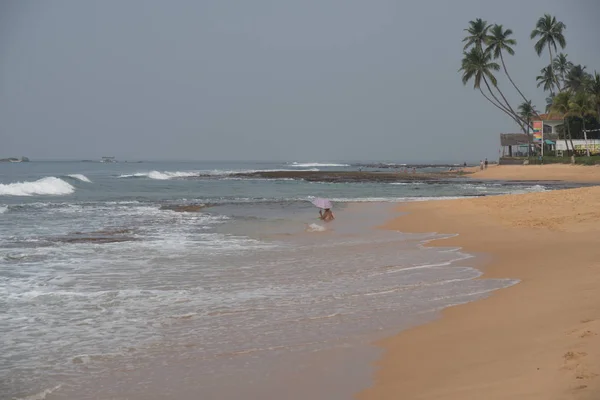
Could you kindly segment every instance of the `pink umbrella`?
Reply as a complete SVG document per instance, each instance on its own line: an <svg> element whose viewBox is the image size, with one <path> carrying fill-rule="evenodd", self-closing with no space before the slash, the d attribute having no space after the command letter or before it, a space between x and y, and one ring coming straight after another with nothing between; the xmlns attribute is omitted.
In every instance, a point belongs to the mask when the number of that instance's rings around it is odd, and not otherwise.
<svg viewBox="0 0 600 400"><path fill-rule="evenodd" d="M313 200L312 199L312 204L319 208L324 209L328 209L332 208L332 204L330 200L325 199L321 198L317 198Z"/></svg>

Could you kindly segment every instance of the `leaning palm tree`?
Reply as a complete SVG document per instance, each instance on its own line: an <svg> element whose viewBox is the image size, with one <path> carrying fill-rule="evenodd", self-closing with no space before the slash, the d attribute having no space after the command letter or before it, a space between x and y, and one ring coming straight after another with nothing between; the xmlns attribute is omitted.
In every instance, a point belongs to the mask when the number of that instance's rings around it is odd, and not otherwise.
<svg viewBox="0 0 600 400"><path fill-rule="evenodd" d="M536 76L537 87L543 86L543 91L549 91L551 96L554 96L554 92L553 87L555 82L555 78L552 71L551 66L546 66L541 71L541 75Z"/></svg>
<svg viewBox="0 0 600 400"><path fill-rule="evenodd" d="M589 73L585 72L586 66L579 65L575 65L569 70L567 75L565 79L565 88L577 93L585 89L588 84L588 82L592 79Z"/></svg>
<svg viewBox="0 0 600 400"><path fill-rule="evenodd" d="M534 48L539 57L545 48L548 48L550 60L550 71L554 76L553 69L553 61L552 48L557 52L557 44L564 49L566 42L563 32L566 28L565 24L559 21L557 21L555 17L548 14L543 15L545 16L538 18L535 29L531 32L530 39L540 38L535 44ZM555 76L555 83L558 89L560 90L557 78Z"/></svg>
<svg viewBox="0 0 600 400"><path fill-rule="evenodd" d="M568 60L566 54L560 53L554 60L553 65L553 69L556 75L559 76L564 89L566 73L573 67L573 63ZM559 88L559 91L563 90Z"/></svg>
<svg viewBox="0 0 600 400"><path fill-rule="evenodd" d="M564 91L555 96L552 100L552 103L550 107L549 112L561 116L563 120L563 124L566 128L565 136L564 137L567 151L569 148L567 141L567 135L568 135L571 145L572 154L575 155L575 150L570 129L569 122L568 118L570 114L570 104L573 99L572 93L568 91Z"/></svg>
<svg viewBox="0 0 600 400"><path fill-rule="evenodd" d="M459 72L462 72L462 81L465 86L472 78L474 82L474 89L478 89L485 98L496 107L512 118L517 124L523 127L522 122L516 113L506 106L495 96L490 84L497 88L497 80L493 73L499 70L500 66L491 59L491 55L474 46L470 51L464 53L464 55ZM480 86L483 81L493 99L487 96Z"/></svg>
<svg viewBox="0 0 600 400"><path fill-rule="evenodd" d="M529 100L522 103L518 106L518 111L521 118L527 122L527 128L526 132L528 140L528 156L531 156L531 145L530 130L531 122L534 117L539 115L533 104L531 100Z"/></svg>
<svg viewBox="0 0 600 400"><path fill-rule="evenodd" d="M483 45L486 44L489 38L488 31L490 29L490 25L484 20L478 18L473 21L469 21L469 27L463 30L469 34L461 41L466 42L463 50L467 50L469 47L473 46L478 49L483 51Z"/></svg>
<svg viewBox="0 0 600 400"><path fill-rule="evenodd" d="M509 38L513 33L511 29L503 30L503 26L496 24L492 26L488 40L488 46L486 51L491 53L495 59L500 58L502 66L506 75L511 83L524 100L526 103L528 100L519 89L512 79L508 72L503 56L504 51L511 55L516 54L511 46L515 46L517 43L515 39Z"/></svg>
<svg viewBox="0 0 600 400"><path fill-rule="evenodd" d="M587 138L587 133L585 125L585 117L591 115L595 115L596 111L595 106L590 95L584 92L579 92L574 96L572 100L569 104L569 109L571 114L578 117L582 120L582 125L586 147L586 153L589 158L590 154Z"/></svg>

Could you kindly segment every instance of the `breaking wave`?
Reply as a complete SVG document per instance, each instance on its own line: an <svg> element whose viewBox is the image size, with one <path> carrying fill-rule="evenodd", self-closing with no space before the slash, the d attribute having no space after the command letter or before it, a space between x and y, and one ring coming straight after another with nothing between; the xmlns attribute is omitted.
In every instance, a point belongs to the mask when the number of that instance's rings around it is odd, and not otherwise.
<svg viewBox="0 0 600 400"><path fill-rule="evenodd" d="M140 173L128 174L120 175L119 178L135 178L146 177L151 179L160 180L167 180L177 178L182 178L198 176L201 175L197 172L180 172L182 171L170 172L166 171L162 172L154 170L154 171Z"/></svg>
<svg viewBox="0 0 600 400"><path fill-rule="evenodd" d="M143 172L131 174L124 174L117 177L120 178L146 178L158 180L165 180L181 178L200 177L225 177L238 174L249 174L265 172L287 172L285 171L294 172L302 171L311 172L317 172L320 170L316 168L312 168L308 169L276 169L254 170L218 170L196 171L177 171L173 172L165 171L162 172L158 171Z"/></svg>
<svg viewBox="0 0 600 400"><path fill-rule="evenodd" d="M8 184L0 184L0 195L9 196L21 196L44 195L64 195L71 194L76 190L73 186L59 178L53 177L46 177L36 181L30 182L20 182Z"/></svg>
<svg viewBox="0 0 600 400"><path fill-rule="evenodd" d="M70 174L66 176L83 182L92 183L92 181L84 175L82 174Z"/></svg>
<svg viewBox="0 0 600 400"><path fill-rule="evenodd" d="M290 164L287 164L291 167L307 168L314 167L347 167L351 166L349 164L331 163L302 163L294 162Z"/></svg>
<svg viewBox="0 0 600 400"><path fill-rule="evenodd" d="M0 205L0 214L2 214L6 212L7 210L8 212L8 206L6 206Z"/></svg>

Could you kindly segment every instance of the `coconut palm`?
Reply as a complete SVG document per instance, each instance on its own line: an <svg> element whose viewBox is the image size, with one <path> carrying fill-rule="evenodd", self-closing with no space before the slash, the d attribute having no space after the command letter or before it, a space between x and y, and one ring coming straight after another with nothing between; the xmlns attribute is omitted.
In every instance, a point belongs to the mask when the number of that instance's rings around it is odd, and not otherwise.
<svg viewBox="0 0 600 400"><path fill-rule="evenodd" d="M469 52L465 52L461 68L458 70L463 72L462 82L466 85L471 78L474 78L474 88L479 89L482 95L495 106L508 115L525 131L525 122L512 108L504 95L497 85L497 81L492 71L499 71L499 65L491 60L491 54L475 47L473 47ZM487 89L493 100L486 95L481 88L481 81L483 81ZM502 101L495 95L494 88L504 100Z"/></svg>
<svg viewBox="0 0 600 400"><path fill-rule="evenodd" d="M585 72L586 66L579 65L575 65L569 70L567 75L565 79L565 88L577 93L585 89L591 79L591 75L589 73Z"/></svg>
<svg viewBox="0 0 600 400"><path fill-rule="evenodd" d="M527 128L526 132L528 140L528 156L532 155L531 154L531 140L530 136L529 127L531 126L531 122L534 117L539 115L533 104L531 100L529 100L522 103L518 106L518 111L521 118L527 122Z"/></svg>
<svg viewBox="0 0 600 400"><path fill-rule="evenodd" d="M561 116L563 120L563 124L566 128L566 133L564 137L567 150L569 149L567 142L567 134L571 143L571 148L574 155L574 150L575 150L570 129L568 118L570 114L570 104L572 101L573 97L572 93L568 91L564 91L553 97L551 106L549 112L558 115L556 116Z"/></svg>
<svg viewBox="0 0 600 400"><path fill-rule="evenodd" d="M463 30L470 34L461 41L466 42L463 50L467 50L469 47L473 46L478 49L483 51L483 45L486 44L489 38L488 32L491 26L484 20L478 18L473 21L469 21L469 28Z"/></svg>
<svg viewBox="0 0 600 400"><path fill-rule="evenodd" d="M538 80L537 87L543 86L543 91L549 91L552 97L554 93L553 87L555 83L555 78L552 71L551 66L546 66L541 71L541 75L536 76L536 82Z"/></svg>
<svg viewBox="0 0 600 400"><path fill-rule="evenodd" d="M526 103L528 100L519 89L512 79L508 72L503 56L504 51L511 55L516 54L511 46L515 46L517 43L515 39L509 38L513 33L511 29L503 30L503 26L495 24L491 28L487 43L488 45L486 51L491 53L495 59L500 58L503 69L506 75L511 83L524 100Z"/></svg>
<svg viewBox="0 0 600 400"><path fill-rule="evenodd" d="M554 76L553 69L553 57L552 48L557 52L557 44L564 49L566 42L563 32L566 28L565 24L559 21L557 21L555 17L548 14L546 14L538 19L535 29L531 32L530 37L532 39L539 38L534 47L536 52L540 57L545 47L548 48L550 60L550 71ZM560 90L557 78L555 76L555 84Z"/></svg>
<svg viewBox="0 0 600 400"><path fill-rule="evenodd" d="M522 123L512 109L508 108L495 96L489 83L497 89L497 80L493 73L499 70L500 66L496 63L492 61L492 57L490 53L486 53L476 46L469 51L464 53L464 55L459 72L462 72L462 81L465 86L470 80L474 80L474 89L478 89L485 98L496 107L508 115L518 124L522 126ZM485 94L481 87L482 82L484 83L493 99L493 100Z"/></svg>
<svg viewBox="0 0 600 400"><path fill-rule="evenodd" d="M559 76L564 90L565 78L567 73L573 66L572 62L568 61L566 54L560 53L554 60L553 68L555 75Z"/></svg>
<svg viewBox="0 0 600 400"><path fill-rule="evenodd" d="M596 110L598 118L600 119L600 73L595 71L593 77L589 80L588 85L588 93L593 96L593 100L596 106Z"/></svg>
<svg viewBox="0 0 600 400"><path fill-rule="evenodd" d="M555 96L555 95L552 94L545 98L546 103L545 112L548 113L550 112L552 107Z"/></svg>
<svg viewBox="0 0 600 400"><path fill-rule="evenodd" d="M578 117L582 120L582 126L584 135L584 139L586 144L586 153L589 158L590 154L587 139L587 134L585 124L585 117L591 115L595 115L596 111L595 109L595 105L592 100L591 96L587 93L582 91L583 92L576 93L573 98L569 104L569 109L571 114Z"/></svg>

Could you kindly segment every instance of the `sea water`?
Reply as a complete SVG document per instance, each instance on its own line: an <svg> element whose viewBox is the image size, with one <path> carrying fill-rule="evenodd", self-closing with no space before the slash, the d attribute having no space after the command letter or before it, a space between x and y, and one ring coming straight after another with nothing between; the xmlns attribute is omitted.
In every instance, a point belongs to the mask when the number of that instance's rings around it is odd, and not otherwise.
<svg viewBox="0 0 600 400"><path fill-rule="evenodd" d="M404 201L546 190L539 184L471 183L464 181L430 184L419 182L395 184L369 183L321 183L292 180L239 179L232 176L235 172L264 170L353 169L350 163L133 163L33 162L0 165L0 397L8 399L179 398L295 398L291 394L281 397L284 390L314 388L310 398L345 398L368 382L368 369L340 370L343 365L357 360L360 348L379 336L427 319L446 306L468 302L516 282L508 280L479 280L480 272L465 263L471 256L455 248L429 248L425 242L446 237L435 233L419 235L373 229L395 215L393 204ZM332 199L337 220L325 225L310 202L314 196ZM176 206L210 204L193 212L178 212Z"/></svg>

